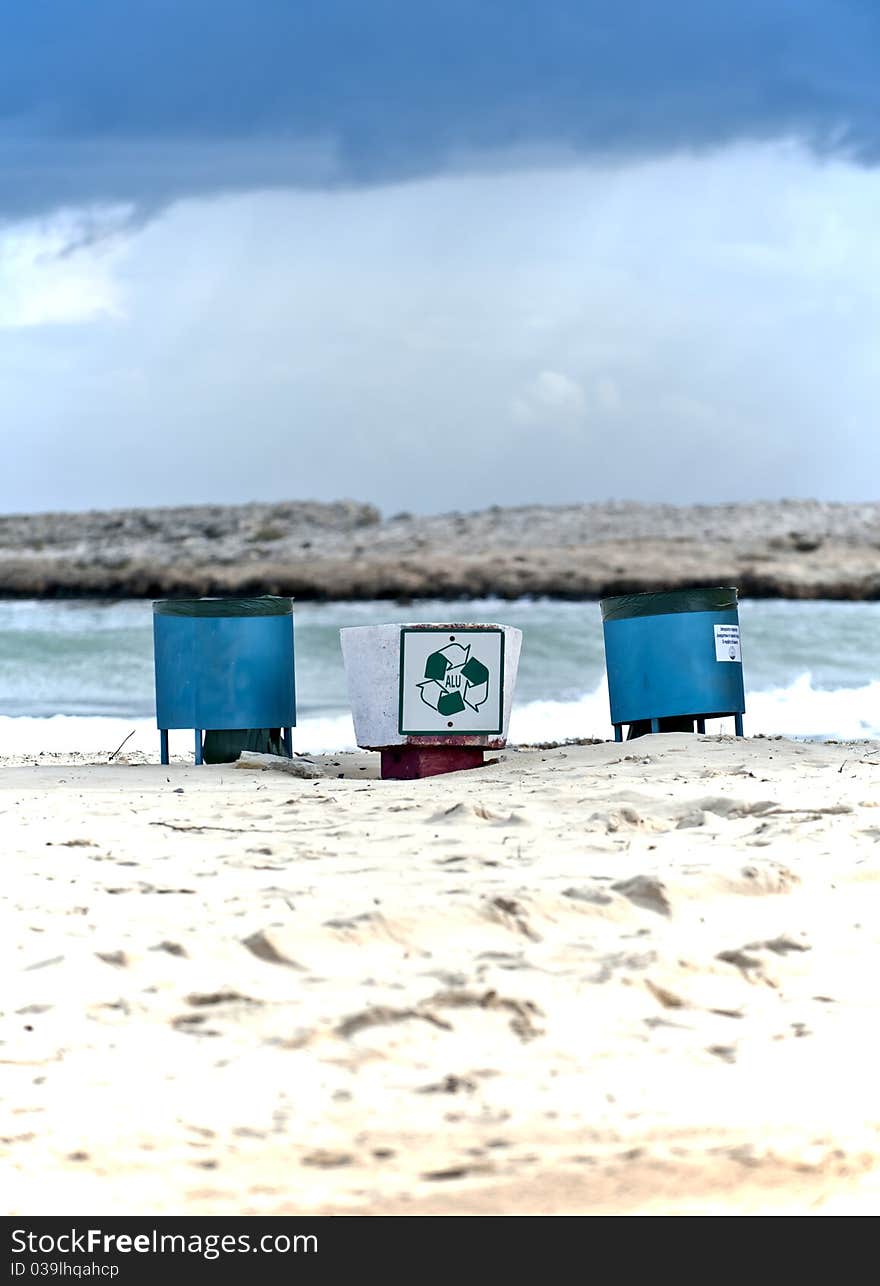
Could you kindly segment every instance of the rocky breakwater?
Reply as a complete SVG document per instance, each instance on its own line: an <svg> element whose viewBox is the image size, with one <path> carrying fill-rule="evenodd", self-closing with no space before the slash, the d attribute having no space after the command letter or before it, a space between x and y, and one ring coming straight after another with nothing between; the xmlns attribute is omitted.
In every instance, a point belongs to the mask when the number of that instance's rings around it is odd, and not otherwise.
<svg viewBox="0 0 880 1286"><path fill-rule="evenodd" d="M8 597L130 597L278 593L305 599L440 598L539 595L573 598L705 584L735 584L745 596L801 598L880 599L880 504L849 505L802 501L683 507L614 502L573 506L493 507L479 512L421 516L402 513L386 519L370 504L345 501L332 504L306 502L120 510L103 512L0 516L0 595Z"/></svg>

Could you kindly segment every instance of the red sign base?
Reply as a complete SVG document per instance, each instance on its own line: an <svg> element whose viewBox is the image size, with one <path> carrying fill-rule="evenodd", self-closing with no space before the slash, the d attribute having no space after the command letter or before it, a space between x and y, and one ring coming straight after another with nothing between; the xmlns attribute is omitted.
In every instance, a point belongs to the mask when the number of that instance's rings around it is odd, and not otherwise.
<svg viewBox="0 0 880 1286"><path fill-rule="evenodd" d="M381 779L413 780L482 766L484 762L484 749L470 746L424 746L405 745L381 748Z"/></svg>

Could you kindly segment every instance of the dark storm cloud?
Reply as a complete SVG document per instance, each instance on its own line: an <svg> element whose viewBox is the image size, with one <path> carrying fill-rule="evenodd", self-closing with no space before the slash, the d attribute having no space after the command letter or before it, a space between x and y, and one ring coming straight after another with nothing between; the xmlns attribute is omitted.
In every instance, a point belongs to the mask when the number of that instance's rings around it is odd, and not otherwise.
<svg viewBox="0 0 880 1286"><path fill-rule="evenodd" d="M880 157L880 6L873 0L487 0L65 0L0 0L0 216L15 217L66 204L131 201L146 211L180 195L288 184L319 186L381 182L440 170L466 155L526 147L556 147L584 155L635 154L708 146L737 139L796 135L814 146L870 163Z"/></svg>

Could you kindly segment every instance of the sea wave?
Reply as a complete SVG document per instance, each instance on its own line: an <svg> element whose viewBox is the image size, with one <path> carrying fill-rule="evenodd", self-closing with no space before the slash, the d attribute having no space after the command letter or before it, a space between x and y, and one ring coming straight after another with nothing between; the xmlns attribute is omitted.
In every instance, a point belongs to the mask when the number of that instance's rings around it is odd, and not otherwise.
<svg viewBox="0 0 880 1286"><path fill-rule="evenodd" d="M843 687L828 690L814 686L811 673L804 672L788 685L746 692L745 734L782 735L795 738L854 740L880 738L880 679L858 687ZM594 690L573 701L536 701L514 708L511 718L510 740L519 743L593 737L607 738L611 735L607 684L604 679ZM734 734L734 722L732 718L708 722L706 732Z"/></svg>
<svg viewBox="0 0 880 1286"><path fill-rule="evenodd" d="M154 720L95 716L56 715L50 717L0 716L0 757L79 753L100 757L109 756L117 751L124 756L130 753L159 757L159 736ZM294 747L297 751L328 752L356 748L351 715L341 714L304 720L294 731ZM193 733L177 730L169 734L171 756L192 754L194 742Z"/></svg>
<svg viewBox="0 0 880 1286"><path fill-rule="evenodd" d="M853 740L880 738L880 679L855 687L825 689L814 686L811 674L806 671L787 686L747 692L746 734L784 735L795 738ZM152 720L60 715L47 718L0 716L0 756L79 752L87 755L108 756L123 743L122 753L158 754L158 734ZM594 737L611 738L607 687L604 680L592 690L573 700L538 700L514 706L510 726L510 741L519 744ZM298 751L329 752L355 749L355 739L350 714L340 713L304 718L294 732L294 746ZM192 745L191 733L171 732L172 754L188 754ZM708 723L707 732L733 733L733 720L729 719Z"/></svg>

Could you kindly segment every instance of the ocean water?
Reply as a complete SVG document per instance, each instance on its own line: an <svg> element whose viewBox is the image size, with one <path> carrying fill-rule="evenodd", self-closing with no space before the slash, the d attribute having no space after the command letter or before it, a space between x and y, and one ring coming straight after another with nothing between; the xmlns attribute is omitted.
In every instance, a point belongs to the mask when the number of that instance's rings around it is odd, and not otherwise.
<svg viewBox="0 0 880 1286"><path fill-rule="evenodd" d="M154 721L151 603L141 601L89 602L0 601L0 755L78 750L109 753L129 734L126 749L157 753L158 742ZM456 603L422 602L405 608L392 602L295 604L298 723L293 742L298 750L339 750L355 746L338 639L339 626L412 620L499 621L521 627L524 639L510 732L512 742L611 736L599 604L544 600L509 602L485 600ZM746 732L817 738L855 739L880 737L880 603L745 601L739 606L747 695ZM172 733L172 752L190 749L188 733ZM709 725L709 730L732 732L732 720Z"/></svg>

